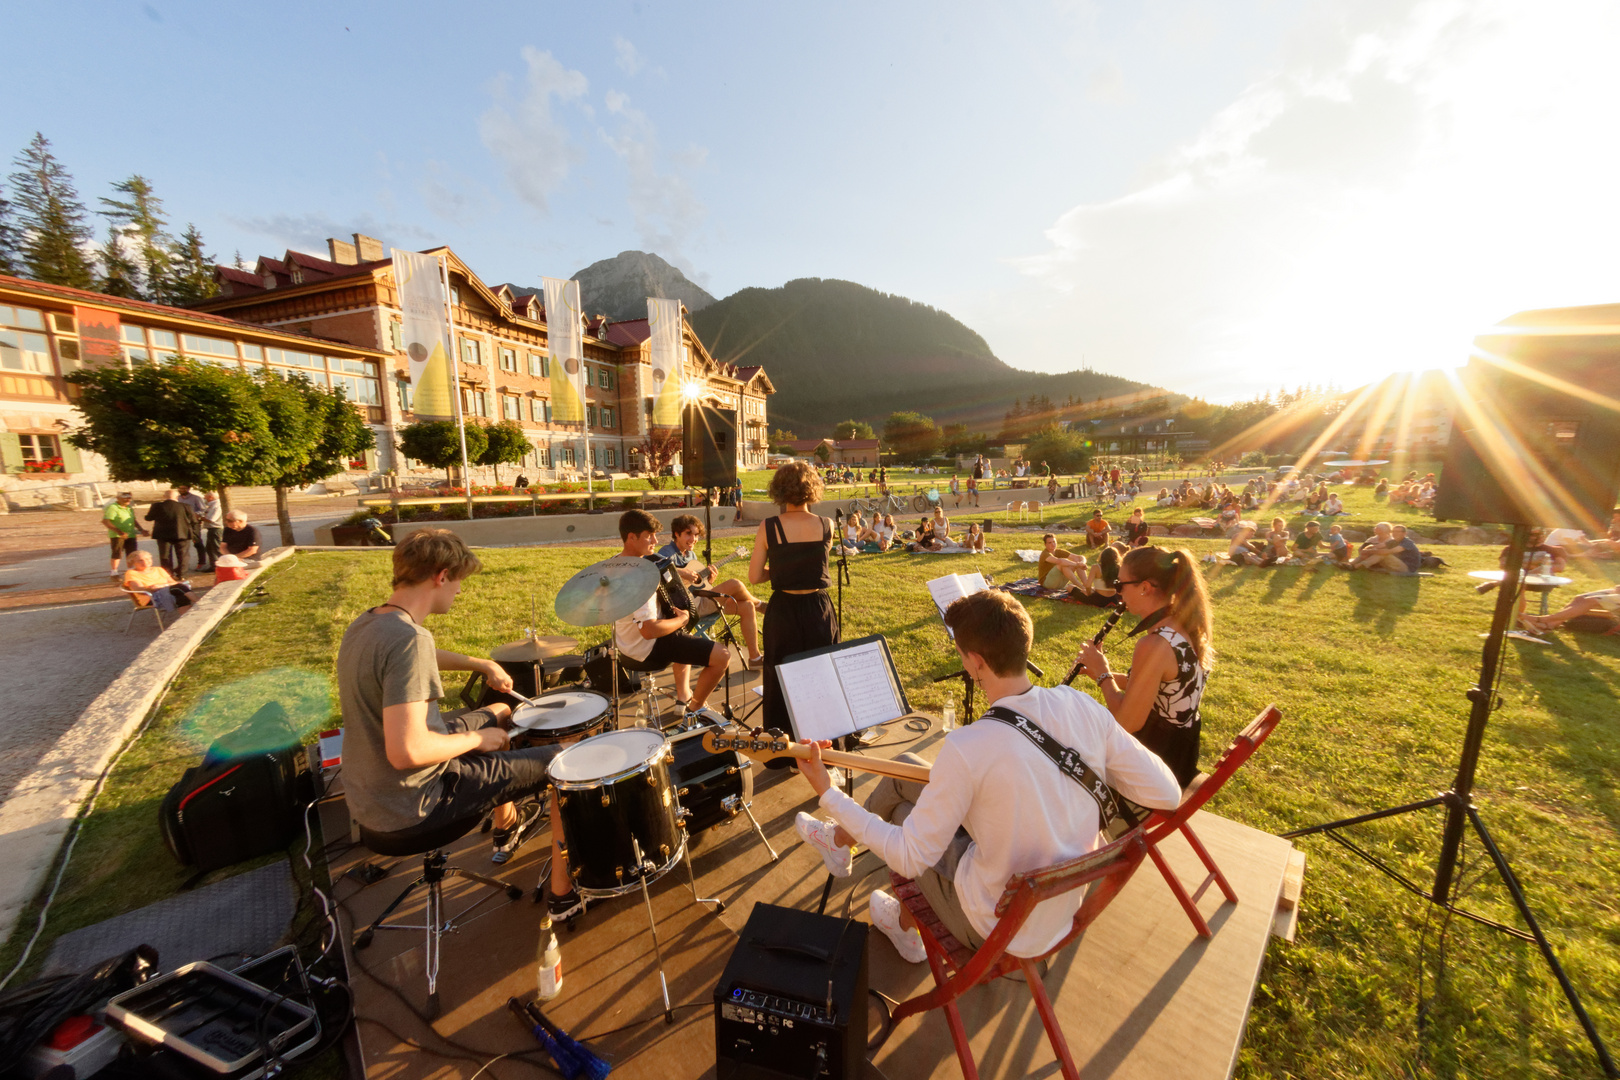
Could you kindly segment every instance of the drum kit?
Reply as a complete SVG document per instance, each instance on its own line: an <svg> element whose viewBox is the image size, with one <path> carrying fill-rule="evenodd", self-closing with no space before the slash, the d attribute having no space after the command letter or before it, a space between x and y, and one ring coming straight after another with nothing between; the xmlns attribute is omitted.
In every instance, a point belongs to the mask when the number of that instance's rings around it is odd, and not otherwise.
<svg viewBox="0 0 1620 1080"><path fill-rule="evenodd" d="M482 702L505 700L513 705L513 747L566 744L547 767L566 843L563 848L578 894L590 901L641 893L647 909L668 1023L673 1021L649 887L681 861L686 863L694 902L713 904L716 915L725 909L722 900L698 896L689 850L695 836L745 813L773 862L778 857L751 811L753 787L749 760L734 750L714 752L704 747L701 736L721 729L716 723L703 723L667 734L658 728L619 725L617 651L613 649L612 698L562 681L584 663L574 637L534 635L530 630L523 639L493 649L490 656L513 676L513 692L504 695L485 686ZM641 558L617 556L582 569L559 590L554 607L559 619L576 626L605 626L633 613L653 596L660 578L655 563Z"/></svg>

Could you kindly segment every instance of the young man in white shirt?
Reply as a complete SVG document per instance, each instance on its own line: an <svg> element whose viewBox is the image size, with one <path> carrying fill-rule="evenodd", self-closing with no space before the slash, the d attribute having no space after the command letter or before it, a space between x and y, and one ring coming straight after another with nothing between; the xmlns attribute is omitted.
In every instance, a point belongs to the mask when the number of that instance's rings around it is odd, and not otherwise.
<svg viewBox="0 0 1620 1080"><path fill-rule="evenodd" d="M1012 874L1039 869L1088 853L1100 846L1102 822L1097 802L1016 727L990 718L947 733L927 784L881 779L863 808L830 783L819 752L797 764L837 826L801 813L796 823L801 836L817 848L833 875L851 873L851 843L865 844L892 869L914 879L937 917L964 946L978 948L997 926L996 905ZM1073 750L1112 787L1142 806L1166 810L1178 807L1182 791L1169 767L1122 728L1102 704L1068 687L1034 688L1024 666L1034 637L1029 614L1011 594L989 590L953 601L944 615L964 668L985 691L988 700L1034 722L1054 741ZM1038 904L1008 947L1013 956L1043 955L1067 933L1084 894L1077 890ZM891 895L877 890L871 898L871 918L908 961L921 962L926 954L909 912ZM926 765L924 759L908 754L901 759Z"/></svg>
<svg viewBox="0 0 1620 1080"><path fill-rule="evenodd" d="M659 618L658 596L655 592L639 609L613 623L615 640L620 655L635 660L641 669L654 671L672 666L677 701L689 712L701 710L710 693L723 677L730 660L729 650L725 646L683 632L691 621L687 612L677 612L668 618ZM644 511L633 508L620 516L619 529L623 546L620 555L649 558L658 550L659 521ZM694 687L689 688L690 669L695 666L703 669Z"/></svg>

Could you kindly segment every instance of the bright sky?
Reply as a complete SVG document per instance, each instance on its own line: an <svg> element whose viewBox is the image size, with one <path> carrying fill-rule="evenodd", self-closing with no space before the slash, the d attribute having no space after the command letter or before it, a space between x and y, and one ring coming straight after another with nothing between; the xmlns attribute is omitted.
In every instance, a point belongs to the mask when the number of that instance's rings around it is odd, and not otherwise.
<svg viewBox="0 0 1620 1080"><path fill-rule="evenodd" d="M1620 98L1620 5L1600 0L1154 0L1050 3L582 4L84 3L56 0L8 11L8 99L0 114L0 153L15 153L38 128L52 140L88 202L134 171L151 178L178 225L195 220L217 257L324 249L324 237L362 231L403 247L448 243L488 280L536 283L630 248L659 252L716 295L804 276L841 277L942 307L984 335L998 356L1017 367L1056 371L1090 366L1224 401L1299 382L1357 386L1393 371L1462 363L1472 332L1518 309L1620 300L1620 146L1613 115ZM80 43L69 63L59 43Z"/></svg>

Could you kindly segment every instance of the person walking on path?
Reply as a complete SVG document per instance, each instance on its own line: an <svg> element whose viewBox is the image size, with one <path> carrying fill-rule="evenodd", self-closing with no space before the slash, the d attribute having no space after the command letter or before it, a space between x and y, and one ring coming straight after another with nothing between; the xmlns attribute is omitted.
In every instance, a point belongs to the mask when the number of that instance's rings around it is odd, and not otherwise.
<svg viewBox="0 0 1620 1080"><path fill-rule="evenodd" d="M150 535L135 519L131 492L119 492L114 500L105 506L102 522L108 533L111 557L110 576L115 579L121 578L120 561L124 558L133 555L138 549L138 535Z"/></svg>
<svg viewBox="0 0 1620 1080"><path fill-rule="evenodd" d="M164 499L152 504L144 518L153 523L151 535L157 541L160 564L177 579L185 578L188 562L188 550L198 531L196 514L181 499L180 490L172 488L166 491Z"/></svg>

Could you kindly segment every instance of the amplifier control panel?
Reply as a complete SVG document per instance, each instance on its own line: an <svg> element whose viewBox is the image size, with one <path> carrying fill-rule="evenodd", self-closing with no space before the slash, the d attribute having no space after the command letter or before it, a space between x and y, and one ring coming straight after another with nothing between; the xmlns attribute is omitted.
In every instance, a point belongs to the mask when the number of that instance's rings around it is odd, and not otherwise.
<svg viewBox="0 0 1620 1080"><path fill-rule="evenodd" d="M823 1025L832 1024L833 1018L824 1005L817 1005L742 987L733 987L728 998L722 1002L721 1014L724 1019L762 1026L779 1026L790 1028L797 1022Z"/></svg>

